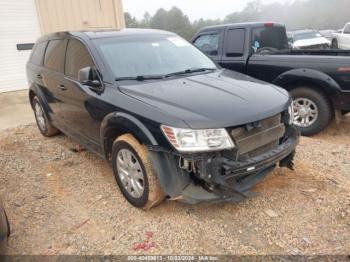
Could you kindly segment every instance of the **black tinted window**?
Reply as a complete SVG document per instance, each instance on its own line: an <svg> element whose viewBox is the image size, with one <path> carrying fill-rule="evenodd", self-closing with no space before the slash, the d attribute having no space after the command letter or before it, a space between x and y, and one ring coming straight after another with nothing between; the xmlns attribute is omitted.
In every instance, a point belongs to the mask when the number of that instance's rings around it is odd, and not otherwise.
<svg viewBox="0 0 350 262"><path fill-rule="evenodd" d="M72 77L77 78L79 70L86 67L93 67L94 65L91 57L87 49L80 41L76 40L69 40L67 48L66 58L65 69L65 74Z"/></svg>
<svg viewBox="0 0 350 262"><path fill-rule="evenodd" d="M66 40L51 40L48 45L46 49L44 65L48 68L52 69L59 72L63 72L63 63L65 54Z"/></svg>
<svg viewBox="0 0 350 262"><path fill-rule="evenodd" d="M244 53L245 33L245 29L230 29L229 31L228 29L227 39L225 48L225 52L227 57L233 57L242 56Z"/></svg>
<svg viewBox="0 0 350 262"><path fill-rule="evenodd" d="M203 52L208 55L212 56L216 56L218 53L219 35L216 33L211 33L213 34L208 34L202 35L197 38L193 44Z"/></svg>
<svg viewBox="0 0 350 262"><path fill-rule="evenodd" d="M40 42L35 45L31 55L30 62L37 65L42 65L44 53L45 53L45 49L47 44L47 42Z"/></svg>
<svg viewBox="0 0 350 262"><path fill-rule="evenodd" d="M267 48L281 50L288 49L288 43L285 28L276 26L264 26L266 27L254 28L252 31L252 41L251 46L254 51L254 52L258 52L260 48Z"/></svg>

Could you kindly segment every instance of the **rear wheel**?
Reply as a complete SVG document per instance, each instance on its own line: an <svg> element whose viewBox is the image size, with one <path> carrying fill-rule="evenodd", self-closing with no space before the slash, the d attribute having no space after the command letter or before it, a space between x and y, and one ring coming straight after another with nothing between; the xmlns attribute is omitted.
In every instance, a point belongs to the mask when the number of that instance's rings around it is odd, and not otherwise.
<svg viewBox="0 0 350 262"><path fill-rule="evenodd" d="M53 126L50 122L47 116L39 99L36 95L33 99L32 104L36 121L39 130L44 136L49 137L56 135L60 133L60 131Z"/></svg>
<svg viewBox="0 0 350 262"><path fill-rule="evenodd" d="M117 138L113 144L112 153L112 161L113 171L117 182L125 198L133 205L147 210L159 204L165 197L164 193L162 191L156 174L151 163L148 150L145 146L140 144L130 133Z"/></svg>
<svg viewBox="0 0 350 262"><path fill-rule="evenodd" d="M302 135L309 136L315 135L320 132L327 127L331 120L333 116L333 109L330 103L326 97L321 93L311 88L306 87L294 88L290 93L293 99L294 111L294 125L300 129Z"/></svg>
<svg viewBox="0 0 350 262"><path fill-rule="evenodd" d="M333 39L331 44L331 48L334 49L338 49L338 43L337 39Z"/></svg>

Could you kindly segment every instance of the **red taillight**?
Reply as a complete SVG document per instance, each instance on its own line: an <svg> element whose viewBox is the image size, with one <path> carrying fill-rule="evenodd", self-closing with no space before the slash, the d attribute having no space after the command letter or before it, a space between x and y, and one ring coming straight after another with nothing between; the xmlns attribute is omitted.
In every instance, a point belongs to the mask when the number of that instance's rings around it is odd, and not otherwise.
<svg viewBox="0 0 350 262"><path fill-rule="evenodd" d="M263 25L266 27L273 27L274 25L274 23L270 22L266 23Z"/></svg>
<svg viewBox="0 0 350 262"><path fill-rule="evenodd" d="M340 72L350 72L350 67L340 67L340 69L339 67L337 71Z"/></svg>

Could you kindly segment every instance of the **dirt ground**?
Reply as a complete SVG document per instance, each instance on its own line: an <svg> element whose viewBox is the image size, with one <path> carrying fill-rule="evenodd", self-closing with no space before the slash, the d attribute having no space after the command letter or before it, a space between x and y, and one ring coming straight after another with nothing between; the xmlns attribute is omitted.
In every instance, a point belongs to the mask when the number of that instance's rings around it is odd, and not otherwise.
<svg viewBox="0 0 350 262"><path fill-rule="evenodd" d="M302 138L299 146L295 163L296 171L278 170L256 187L257 196L239 203L187 205L176 202L167 201L147 212L134 208L125 201L118 188L109 165L88 151L76 153L71 150L76 144L62 135L52 138L45 138L41 136L34 124L6 130L0 133L0 194L9 217L12 228L12 235L9 240L8 254L217 254L350 254L350 115L348 115L338 131L334 124L321 134L311 138ZM134 250L136 244L145 241L147 233L152 244L148 250Z"/></svg>

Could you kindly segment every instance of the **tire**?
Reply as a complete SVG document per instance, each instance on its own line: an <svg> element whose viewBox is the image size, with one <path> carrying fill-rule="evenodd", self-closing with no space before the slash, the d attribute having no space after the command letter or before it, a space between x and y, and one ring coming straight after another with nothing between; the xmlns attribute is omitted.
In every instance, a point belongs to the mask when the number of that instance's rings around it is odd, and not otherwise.
<svg viewBox="0 0 350 262"><path fill-rule="evenodd" d="M7 236L8 238L11 234L11 229L9 221L5 210L4 209L5 220L6 218L7 232Z"/></svg>
<svg viewBox="0 0 350 262"><path fill-rule="evenodd" d="M331 49L338 49L339 47L338 48L338 43L337 39L333 39L331 45Z"/></svg>
<svg viewBox="0 0 350 262"><path fill-rule="evenodd" d="M114 174L118 185L122 193L129 203L136 207L142 208L148 210L157 205L164 200L165 196L162 190L150 159L148 150L145 146L140 144L131 134L126 134L119 137L114 141L112 149L112 165ZM126 167L128 162L132 164ZM135 170L130 171L133 167ZM128 158L131 162L126 160Z"/></svg>
<svg viewBox="0 0 350 262"><path fill-rule="evenodd" d="M38 97L36 96L35 96L32 101L32 108L33 108L36 121L39 130L43 136L48 137L54 136L60 133L60 131L51 124L41 103Z"/></svg>
<svg viewBox="0 0 350 262"><path fill-rule="evenodd" d="M309 136L316 135L327 127L332 119L334 114L333 108L331 104L324 94L318 91L308 87L299 87L299 88L292 89L290 93L292 97L294 106L294 125L300 130L302 135ZM309 124L305 124L305 127L301 122L300 124L302 118L296 118L300 114L299 112L301 107L299 102L304 100L307 101L314 106L310 106L311 109L315 108L317 113Z"/></svg>

